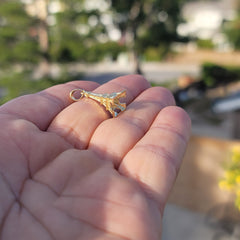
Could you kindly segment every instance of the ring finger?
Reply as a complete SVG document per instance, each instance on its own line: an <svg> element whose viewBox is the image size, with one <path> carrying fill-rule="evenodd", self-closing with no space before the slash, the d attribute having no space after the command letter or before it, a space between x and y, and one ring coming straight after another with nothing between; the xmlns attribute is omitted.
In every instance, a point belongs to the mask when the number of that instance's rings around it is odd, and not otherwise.
<svg viewBox="0 0 240 240"><path fill-rule="evenodd" d="M109 159L113 161L116 169L121 161L121 160L130 149L142 138L149 128L157 115L164 107L176 104L172 95L167 89L159 87L154 87L146 90L135 99L128 107L126 111L117 118L108 120L109 121L104 122L97 128L92 137L89 144L89 148L100 154L101 158L105 159Z"/></svg>

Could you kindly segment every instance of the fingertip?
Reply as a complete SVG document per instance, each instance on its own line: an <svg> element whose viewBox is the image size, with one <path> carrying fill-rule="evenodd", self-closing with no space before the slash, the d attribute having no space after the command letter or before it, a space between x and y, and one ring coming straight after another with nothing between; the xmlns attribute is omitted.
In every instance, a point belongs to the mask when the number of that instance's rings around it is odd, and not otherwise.
<svg viewBox="0 0 240 240"><path fill-rule="evenodd" d="M184 122L189 126L191 126L191 119L189 115L183 108L176 106L169 106L167 107L162 110L164 114L170 117L177 119L182 122Z"/></svg>
<svg viewBox="0 0 240 240"><path fill-rule="evenodd" d="M142 90L142 91L152 86L150 84L144 76L137 74L131 74L129 75L121 76L113 80L115 82L121 83L120 84L124 82L124 85L128 85L132 86L132 84L134 84L136 88L141 88Z"/></svg>
<svg viewBox="0 0 240 240"><path fill-rule="evenodd" d="M176 105L174 97L172 93L169 89L159 86L155 86L157 87L151 87L152 94L156 95L158 95L156 94L161 95L161 99L163 99L167 102L166 106L170 105L171 106L173 105L174 106Z"/></svg>
<svg viewBox="0 0 240 240"><path fill-rule="evenodd" d="M117 79L125 80L126 81L133 80L137 81L142 84L146 86L146 87L150 87L151 86L149 82L143 75L137 74L128 74L130 75L121 76Z"/></svg>
<svg viewBox="0 0 240 240"><path fill-rule="evenodd" d="M77 80L76 80L68 82L67 81L66 85L72 85L76 87L77 87L80 85L83 89L85 85L90 91L90 89L92 90L100 86L100 84L94 81Z"/></svg>
<svg viewBox="0 0 240 240"><path fill-rule="evenodd" d="M191 119L188 114L183 108L176 106L168 106L163 109L162 110L156 120L160 122L161 122L161 124L170 126L175 129L183 135L185 136L187 142L188 138L189 139L191 132Z"/></svg>

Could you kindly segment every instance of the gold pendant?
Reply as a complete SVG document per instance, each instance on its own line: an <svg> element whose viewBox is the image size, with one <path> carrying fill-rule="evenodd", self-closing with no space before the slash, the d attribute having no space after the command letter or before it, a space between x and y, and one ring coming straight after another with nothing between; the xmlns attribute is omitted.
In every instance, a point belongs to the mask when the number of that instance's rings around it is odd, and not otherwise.
<svg viewBox="0 0 240 240"><path fill-rule="evenodd" d="M78 101L84 97L92 99L98 102L102 105L105 106L106 110L110 112L112 116L113 117L117 117L119 113L119 109L121 113L121 111L125 111L126 107L126 103L121 103L119 99L122 98L126 97L126 90L120 92L107 94L99 94L88 91L86 91L82 89L75 89L70 92L70 98L75 101ZM78 92L80 93L80 97L78 98L74 97L75 92L76 93Z"/></svg>

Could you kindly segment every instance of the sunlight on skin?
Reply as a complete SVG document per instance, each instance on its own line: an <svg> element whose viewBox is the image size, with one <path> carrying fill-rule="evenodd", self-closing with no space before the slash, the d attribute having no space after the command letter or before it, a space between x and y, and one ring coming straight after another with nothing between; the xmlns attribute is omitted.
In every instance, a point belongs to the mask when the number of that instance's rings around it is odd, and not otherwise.
<svg viewBox="0 0 240 240"><path fill-rule="evenodd" d="M76 81L52 87L39 93L25 96L11 101L0 107L0 193L0 238L5 240L16 239L53 240L51 239L66 240L74 239L85 240L159 240L161 232L161 222L164 206L180 165L187 143L191 125L188 115L181 109L174 106L174 99L169 91L161 87L150 88L149 84L143 77L136 75L130 75L115 79L101 86L92 82ZM126 90L127 95L124 100L127 104L127 110L119 114L118 118L109 118L109 113L101 106L91 99L84 99L73 104L69 99L69 92L75 88L79 88L98 93L111 93Z"/></svg>

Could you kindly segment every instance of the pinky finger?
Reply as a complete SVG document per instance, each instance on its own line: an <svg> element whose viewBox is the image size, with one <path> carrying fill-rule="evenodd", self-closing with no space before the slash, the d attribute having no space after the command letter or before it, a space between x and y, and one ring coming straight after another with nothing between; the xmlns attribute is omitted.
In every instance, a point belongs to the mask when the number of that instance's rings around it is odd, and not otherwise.
<svg viewBox="0 0 240 240"><path fill-rule="evenodd" d="M180 108L173 106L165 108L159 113L148 132L145 135L124 158L119 168L120 173L137 181L144 189L150 197L155 199L161 211L163 209L170 191L175 180L186 148L190 133L191 122L187 114Z"/></svg>

